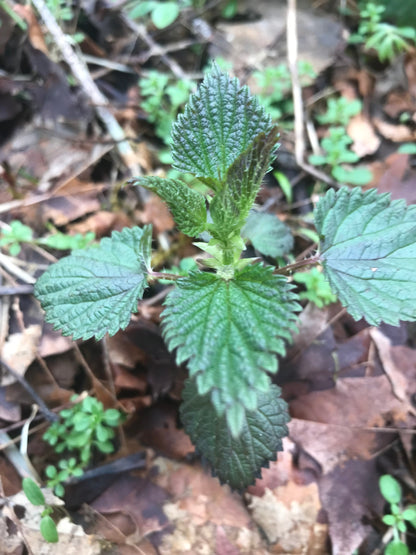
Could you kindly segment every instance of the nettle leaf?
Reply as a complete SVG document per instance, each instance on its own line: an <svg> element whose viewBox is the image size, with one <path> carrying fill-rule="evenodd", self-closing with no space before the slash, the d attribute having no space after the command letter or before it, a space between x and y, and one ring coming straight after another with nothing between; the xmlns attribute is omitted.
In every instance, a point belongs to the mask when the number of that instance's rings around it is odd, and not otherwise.
<svg viewBox="0 0 416 555"><path fill-rule="evenodd" d="M197 236L205 230L207 219L207 212L205 202L205 196L187 186L184 182L176 179L168 179L156 177L142 177L134 180L132 184L142 186L156 193L161 199L165 201L172 213L174 219L179 229L184 233L192 237Z"/></svg>
<svg viewBox="0 0 416 555"><path fill-rule="evenodd" d="M257 401L257 409L253 411L245 410L241 432L237 438L230 434L227 428L226 416L218 414L212 403L209 395L200 396L194 379L188 379L183 392L183 402L180 409L181 417L185 429L198 450L211 466L214 475L218 476L220 482L228 484L231 488L240 490L252 484L256 477L260 477L261 467L269 467L269 460L276 460L277 451L282 451L282 438L288 434L286 424L289 420L287 405L284 400L280 398L280 389L275 385L271 385L267 392L256 391Z"/></svg>
<svg viewBox="0 0 416 555"><path fill-rule="evenodd" d="M276 257L282 256L292 250L294 242L290 229L286 225L280 221L278 217L272 214L256 212L252 211L249 215L241 233L242 237L250 240L255 249L267 256Z"/></svg>
<svg viewBox="0 0 416 555"><path fill-rule="evenodd" d="M276 125L267 133L260 133L249 146L235 161L228 170L226 176L227 185L213 197L210 207L211 215L214 223L213 234L217 231L217 235L229 234L231 230L235 228L239 230L244 223L247 217L256 197L265 173L270 169L270 161L277 144L278 131Z"/></svg>
<svg viewBox="0 0 416 555"><path fill-rule="evenodd" d="M178 116L177 122L172 126L172 154L175 168L180 171L192 173L199 177L207 179L214 188L220 188L225 179L227 171L235 161L249 146L260 133L269 133L272 127L271 118L246 86L241 87L238 80L223 72L214 64L211 72L207 75L195 94L191 96L183 114Z"/></svg>
<svg viewBox="0 0 416 555"><path fill-rule="evenodd" d="M324 270L333 290L353 317L357 320L363 317L372 325L378 325L381 321L397 326L400 320L416 320L416 205L406 207L404 200L390 201L390 194L379 194L373 189L363 193L358 189L341 188L336 194L332 189L319 201L315 210L315 223L321 239L321 259Z"/></svg>
<svg viewBox="0 0 416 555"><path fill-rule="evenodd" d="M229 429L235 437L243 427L245 409L256 410L257 396L254 389L264 392L269 391L270 381L267 372L276 373L278 366L276 354L285 354L285 340L291 340L291 330L295 329L295 312L299 310L296 298L285 278L273 274L273 268L255 264L237 272L233 279L227 281L214 274L198 272L177 281L177 286L168 296L163 314L165 339L170 350L177 349L177 364L187 361L190 375L196 377L199 395L211 393L211 399L219 415L226 413Z"/></svg>
<svg viewBox="0 0 416 555"><path fill-rule="evenodd" d="M151 226L146 226L142 229L137 227L124 229L120 232L115 231L110 238L101 239L99 247L74 252L51 266L38 280L35 286L35 293L46 313L46 320L54 325L55 329L60 329L64 335L73 335L74 339L95 337L100 340L107 332L113 336L119 329L123 329L128 325L132 312L137 312L137 302L142 296L147 284L147 270L150 266L150 257L152 233Z"/></svg>

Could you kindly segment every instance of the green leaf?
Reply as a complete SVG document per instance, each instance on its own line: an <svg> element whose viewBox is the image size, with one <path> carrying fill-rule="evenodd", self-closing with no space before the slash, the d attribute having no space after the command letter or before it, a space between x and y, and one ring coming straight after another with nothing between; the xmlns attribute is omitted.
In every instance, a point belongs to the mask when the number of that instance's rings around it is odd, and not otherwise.
<svg viewBox="0 0 416 555"><path fill-rule="evenodd" d="M392 504L396 504L400 502L402 495L402 490L400 485L398 481L390 475L387 474L380 477L379 484L380 490L383 496L388 502Z"/></svg>
<svg viewBox="0 0 416 555"><path fill-rule="evenodd" d="M61 484L57 484L54 488L54 492L56 496L61 497L63 497L65 494L65 489L63 485Z"/></svg>
<svg viewBox="0 0 416 555"><path fill-rule="evenodd" d="M105 442L109 439L111 435L111 431L107 428L101 424L98 424L95 431L96 439L100 442L104 443Z"/></svg>
<svg viewBox="0 0 416 555"><path fill-rule="evenodd" d="M272 120L255 97L251 95L247 87L240 87L239 81L223 72L214 64L211 72L207 75L195 94L191 96L183 114L179 116L172 128L172 154L175 168L183 172L189 172L208 180L213 188L220 188L225 179L227 171L240 155L246 151L260 133L269 133L272 127Z"/></svg>
<svg viewBox="0 0 416 555"><path fill-rule="evenodd" d="M271 388L267 372L276 373L278 366L276 354L285 354L285 340L291 340L291 330L295 329L295 312L299 310L296 298L285 278L273 274L273 268L255 264L237 272L234 278L227 281L214 274L197 272L177 281L177 286L168 296L163 314L165 339L170 350L177 348L177 364L187 361L191 376L195 376L200 396L211 391L211 398L219 415L231 409L229 424L234 421L239 409L232 409L234 404L240 404L248 410L256 410L257 399L253 388L266 393ZM237 435L238 426L234 426L232 434Z"/></svg>
<svg viewBox="0 0 416 555"><path fill-rule="evenodd" d="M255 391L257 409L253 411L243 410L243 420L240 434L237 438L228 432L226 419L225 415L219 415L212 404L209 395L200 396L194 379L188 379L183 392L183 402L180 409L181 417L186 431L198 450L208 462L222 483L228 483L231 488L240 490L253 483L255 478L260 476L261 468L267 466L270 460L275 460L277 451L282 450L282 438L288 434L286 424L289 420L286 403L279 397L280 389L275 385L271 385L267 392Z"/></svg>
<svg viewBox="0 0 416 555"><path fill-rule="evenodd" d="M59 538L56 526L52 518L48 515L42 517L40 524L40 531L43 537L47 542L52 543L57 543L59 540Z"/></svg>
<svg viewBox="0 0 416 555"><path fill-rule="evenodd" d="M164 2L158 4L155 9L153 9L151 16L152 21L158 29L163 29L167 27L176 20L178 16L180 11L179 6L177 2Z"/></svg>
<svg viewBox="0 0 416 555"><path fill-rule="evenodd" d="M279 171L275 171L274 170L273 175L276 179L277 180L282 191L285 196L287 203L291 204L293 201L293 194L292 185L290 181L286 175Z"/></svg>
<svg viewBox="0 0 416 555"><path fill-rule="evenodd" d="M384 523L389 526L394 526L396 523L396 518L394 515L388 514L386 515L384 515L382 519L383 523Z"/></svg>
<svg viewBox="0 0 416 555"><path fill-rule="evenodd" d="M133 2L131 9L129 4L127 7L127 12L130 19L134 19L142 17L147 14L151 12L157 5L157 1L142 1L140 2Z"/></svg>
<svg viewBox="0 0 416 555"><path fill-rule="evenodd" d="M308 159L309 163L315 166L317 166L322 165L327 163L327 157L323 155L315 155L313 154L308 157Z"/></svg>
<svg viewBox="0 0 416 555"><path fill-rule="evenodd" d="M55 466L51 465L48 465L46 468L45 473L47 477L51 479L55 478L57 474L57 470Z"/></svg>
<svg viewBox="0 0 416 555"><path fill-rule="evenodd" d="M321 240L321 258L325 274L329 281L334 292L356 321L364 316L371 325L377 325L382 321L397 326L400 320L416 320L416 205L407 207L403 200L390 201L389 194L377 194L376 190L370 190L363 193L360 189L341 188L336 194L332 189L319 201L315 210L315 224Z"/></svg>
<svg viewBox="0 0 416 555"><path fill-rule="evenodd" d="M398 148L397 152L400 153L412 155L416 154L416 143L407 143L403 144Z"/></svg>
<svg viewBox="0 0 416 555"><path fill-rule="evenodd" d="M412 524L412 526L416 527L416 505L408 505L402 514L403 518L408 521Z"/></svg>
<svg viewBox="0 0 416 555"><path fill-rule="evenodd" d="M249 239L253 246L264 255L275 257L281 256L291 251L293 247L293 237L289 229L285 224L281 222L277 216L271 214L256 212L252 211L249 215L245 225L242 230L241 234L243 238Z"/></svg>
<svg viewBox="0 0 416 555"><path fill-rule="evenodd" d="M58 232L48 237L41 239L37 240L37 243L59 250L71 250L82 249L88 246L95 238L95 233L90 232L85 235L79 234L73 235L73 236Z"/></svg>
<svg viewBox="0 0 416 555"><path fill-rule="evenodd" d="M155 177L144 177L133 180L133 185L137 185L142 186L156 193L161 199L165 201L172 213L174 219L179 229L184 233L192 237L197 236L205 230L207 219L207 213L204 196L198 192L193 190L180 180Z"/></svg>
<svg viewBox="0 0 416 555"><path fill-rule="evenodd" d="M107 409L104 414L103 418L106 424L110 426L118 426L121 421L122 417L122 413L120 413L120 411L116 409Z"/></svg>
<svg viewBox="0 0 416 555"><path fill-rule="evenodd" d="M397 523L397 530L398 528L399 532L404 533L407 531L407 527L405 522L400 520Z"/></svg>
<svg viewBox="0 0 416 555"><path fill-rule="evenodd" d="M367 168L363 167L359 167L348 169L341 166L336 166L331 170L332 175L335 179L341 183L346 183L359 186L368 184L373 178L372 172Z"/></svg>
<svg viewBox="0 0 416 555"><path fill-rule="evenodd" d="M214 225L211 232L215 236L221 238L227 237L233 229L240 230L246 219L257 195L264 174L269 170L271 154L276 147L276 142L278 134L276 125L266 134L261 132L243 153L235 160L226 173L226 186L214 196L210 206L210 211Z"/></svg>
<svg viewBox="0 0 416 555"><path fill-rule="evenodd" d="M37 506L40 505L45 505L45 499L43 494L39 486L35 483L33 479L29 478L24 478L22 481L22 487L25 494L27 498L32 504Z"/></svg>
<svg viewBox="0 0 416 555"><path fill-rule="evenodd" d="M74 252L53 265L40 277L35 286L35 293L46 313L46 320L54 325L54 329L61 329L64 335L73 335L74 339L95 337L100 340L107 332L113 336L119 329L123 329L128 325L132 312L137 312L137 302L142 296L147 285L146 278L147 270L150 266L151 226L146 226L142 229L137 227L113 232L112 237L101 240L99 247Z"/></svg>
<svg viewBox="0 0 416 555"><path fill-rule="evenodd" d="M388 544L385 551L385 555L408 555L409 551L407 545L400 541L392 541L392 542Z"/></svg>

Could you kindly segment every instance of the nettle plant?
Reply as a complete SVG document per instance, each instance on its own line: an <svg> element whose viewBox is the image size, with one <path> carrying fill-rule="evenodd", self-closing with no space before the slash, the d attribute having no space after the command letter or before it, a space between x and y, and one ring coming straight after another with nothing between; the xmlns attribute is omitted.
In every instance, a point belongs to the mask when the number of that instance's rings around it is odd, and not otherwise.
<svg viewBox="0 0 416 555"><path fill-rule="evenodd" d="M252 208L264 175L269 170L277 148L278 129L264 109L246 88L214 66L172 128L172 155L177 171L194 174L206 187L205 195L178 178L140 177L130 182L155 192L167 203L180 230L185 234L200 239L194 244L209 255L199 261L200 268L183 277L153 271L151 267L151 226L126 228L102 240L99 247L75 252L51 266L37 281L35 292L46 312L46 320L75 339L101 338L126 327L146 287L158 279L176 279L174 289L168 294L162 316L164 337L169 349L175 351L178 364L187 363L190 375L184 387L180 413L185 430L219 479L240 490L250 484L282 447L282 439L287 433L288 411L279 389L270 379L278 371L278 356L285 355L285 344L296 330L298 298L288 278L294 269L307 265L320 264L333 290L355 319L365 317L370 324L377 325L382 321L395 325L401 320L416 320L416 206L407 207L403 200L390 201L388 194L345 188L328 191L315 207L315 223L320 239L319 251L314 257L280 268L262 263L258 258L244 258L245 242L241 232Z"/></svg>

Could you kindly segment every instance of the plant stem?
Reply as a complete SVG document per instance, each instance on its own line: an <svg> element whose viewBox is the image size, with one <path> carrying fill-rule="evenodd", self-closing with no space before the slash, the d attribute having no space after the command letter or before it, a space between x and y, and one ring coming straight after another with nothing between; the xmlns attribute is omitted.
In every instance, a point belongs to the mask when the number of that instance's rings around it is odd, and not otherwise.
<svg viewBox="0 0 416 555"><path fill-rule="evenodd" d="M288 276L298 269L305 266L316 265L320 263L321 259L320 255L316 255L310 258L298 261L292 264L290 264L282 268L276 269L274 272L275 274L286 275Z"/></svg>
<svg viewBox="0 0 416 555"><path fill-rule="evenodd" d="M163 272L158 272L150 271L152 272L148 272L148 278L152 281L162 279L172 280L176 280L185 276L183 276L176 274L169 273Z"/></svg>

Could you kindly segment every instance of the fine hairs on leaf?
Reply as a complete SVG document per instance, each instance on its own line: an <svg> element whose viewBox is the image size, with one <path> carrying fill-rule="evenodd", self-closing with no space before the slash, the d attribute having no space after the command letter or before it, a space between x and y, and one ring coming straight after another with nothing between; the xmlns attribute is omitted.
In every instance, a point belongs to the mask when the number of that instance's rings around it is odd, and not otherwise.
<svg viewBox="0 0 416 555"><path fill-rule="evenodd" d="M162 329L168 348L176 354L177 364L187 364L190 376L184 387L181 416L185 429L201 454L222 482L240 490L250 484L282 447L281 439L286 435L287 408L270 376L277 372L279 356L285 356L286 344L296 330L299 297L286 277L302 266L320 264L333 292L323 278L326 288L323 295L318 283L313 300L332 299L334 292L356 320L365 317L374 326L383 321L396 325L401 320L416 320L416 206L407 207L403 201L391 201L388 195L343 187L338 191L329 190L316 205L315 219L320 241L318 253L311 259L280 268L242 255L249 240L260 253L279 259L292 248L293 240L289 231L273 214L258 214L251 212L264 175L270 169L277 147L278 132L270 117L249 90L214 65L172 128L171 147L175 170L193 175L175 178L141 177L130 180L131 184L145 187L161 197L169 207L180 231L199 240L193 244L210 256L198 260L187 275L151 270L151 227L126 229L102 240L98 247L75 253L53 265L38 280L35 291L46 312L46 319L66 334L78 338L102 337L124 328L149 282L168 277L175 285L167 296L162 317ZM335 169L341 161L333 153L331 159L314 160L316 164L328 163ZM353 153L344 149L342 162L353 162ZM336 139L345 142L343 129ZM194 177L200 183L193 189Z"/></svg>

